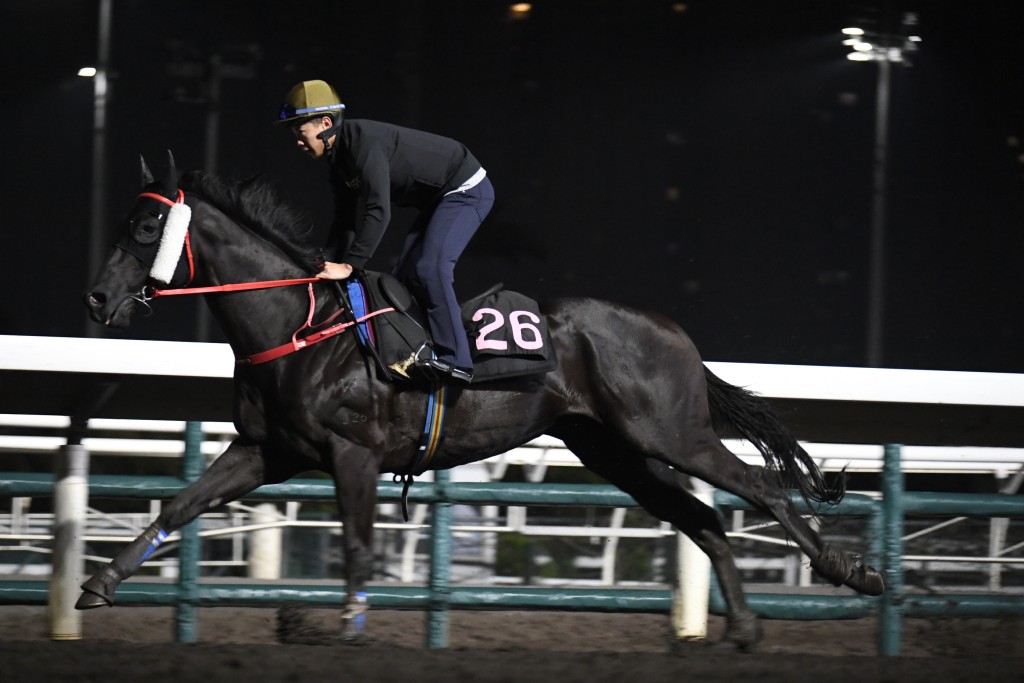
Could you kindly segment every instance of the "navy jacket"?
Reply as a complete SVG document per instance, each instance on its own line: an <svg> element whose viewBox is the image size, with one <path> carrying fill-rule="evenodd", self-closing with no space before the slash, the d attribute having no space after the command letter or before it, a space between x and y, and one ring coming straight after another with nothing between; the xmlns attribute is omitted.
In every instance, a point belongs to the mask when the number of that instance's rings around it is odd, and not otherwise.
<svg viewBox="0 0 1024 683"><path fill-rule="evenodd" d="M335 193L335 218L329 248L337 262L349 263L356 268L363 268L376 249L390 220L392 206L413 207L422 210L431 210L446 193L456 189L481 168L480 164L464 145L450 138L381 122L355 119L342 121L330 153L331 180Z"/></svg>

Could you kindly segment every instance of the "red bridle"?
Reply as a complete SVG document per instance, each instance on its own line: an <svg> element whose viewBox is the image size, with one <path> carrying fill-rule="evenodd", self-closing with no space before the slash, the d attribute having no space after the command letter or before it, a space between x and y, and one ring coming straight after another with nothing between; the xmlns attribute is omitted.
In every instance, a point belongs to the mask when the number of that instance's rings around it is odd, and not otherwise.
<svg viewBox="0 0 1024 683"><path fill-rule="evenodd" d="M184 192L179 188L177 191L177 200L173 201L157 193L145 192L139 194L138 197L145 197L154 199L163 203L172 208L176 204L180 204L184 203ZM189 267L189 277L186 286L191 283L194 277L194 262L190 242L189 232L186 229L185 238L185 249L187 256Z"/></svg>

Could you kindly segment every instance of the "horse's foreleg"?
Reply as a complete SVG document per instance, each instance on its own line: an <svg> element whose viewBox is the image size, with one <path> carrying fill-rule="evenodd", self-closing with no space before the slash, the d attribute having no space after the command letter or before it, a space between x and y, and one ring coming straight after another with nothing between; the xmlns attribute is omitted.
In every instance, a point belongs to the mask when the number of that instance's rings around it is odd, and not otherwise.
<svg viewBox="0 0 1024 683"><path fill-rule="evenodd" d="M75 606L80 610L113 605L115 591L120 583L134 574L142 564L170 534L205 512L238 498L266 482L266 468L262 450L256 445L243 445L236 441L206 470L200 478L175 497L147 529L114 557L112 561L83 584L83 592Z"/></svg>
<svg viewBox="0 0 1024 683"><path fill-rule="evenodd" d="M366 641L366 614L368 607L365 588L371 574L373 555L372 546L377 497L377 485L379 474L378 462L368 451L340 441L332 449L332 463L338 509L343 528L342 540L345 565L347 596L346 605L342 613L341 635L343 640L350 643L361 643Z"/></svg>

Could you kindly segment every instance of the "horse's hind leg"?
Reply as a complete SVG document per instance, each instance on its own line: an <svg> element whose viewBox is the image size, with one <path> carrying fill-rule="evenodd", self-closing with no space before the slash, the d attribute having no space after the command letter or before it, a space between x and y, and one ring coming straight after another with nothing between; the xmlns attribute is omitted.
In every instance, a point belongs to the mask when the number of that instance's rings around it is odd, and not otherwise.
<svg viewBox="0 0 1024 683"><path fill-rule="evenodd" d="M817 533L797 512L775 472L766 468L747 465L726 448L712 426L704 368L692 347L688 347L691 355L678 354L684 367L678 383L650 380L646 382L619 380L602 392L600 410L609 427L627 443L630 449L661 461L677 471L696 477L718 488L734 493L775 518L790 537L812 561L812 565L819 574L837 585L844 584L866 595L879 595L885 589L880 573L862 563L851 553L826 546ZM799 475L799 463L793 463L791 474Z"/></svg>
<svg viewBox="0 0 1024 683"><path fill-rule="evenodd" d="M794 481L803 493L826 500L830 497L816 477L801 469L813 464L784 427L764 400L715 378L707 369L693 343L679 327L663 317L640 314L624 307L574 302L551 316L559 324L562 316L573 316L578 325L554 325L554 340L562 351L560 394L571 402L571 414L598 421L629 446L629 451L655 458L677 470L736 494L774 516L812 561L812 565L822 576L868 595L879 595L885 590L881 575L848 552L826 547L813 529L798 515L774 473L748 466L725 448L712 425L712 404L716 409L716 418L756 437L779 443L782 448L768 447L769 457L777 457L788 481Z"/></svg>
<svg viewBox="0 0 1024 683"><path fill-rule="evenodd" d="M846 585L864 594L879 595L885 590L880 574L874 569L865 565L851 553L826 545L819 535L797 511L787 493L776 480L773 472L763 467L747 465L724 446L716 436L710 436L702 441L702 446L695 448L690 459L669 462L672 467L703 480L716 487L735 494L776 519L789 536L812 561L812 566L821 576L837 585Z"/></svg>
<svg viewBox="0 0 1024 683"><path fill-rule="evenodd" d="M134 574L141 565L169 534L191 521L201 514L233 500L270 481L282 481L291 475L280 471L269 477L267 462L261 448L254 445L243 445L236 440L204 473L201 477L175 497L162 511L155 521L138 537L116 555L111 562L96 573L82 585L83 592L76 604L76 608L81 610L113 605L115 591L120 583Z"/></svg>
<svg viewBox="0 0 1024 683"><path fill-rule="evenodd" d="M723 527L715 511L692 495L687 489L686 477L659 461L634 452L612 435L606 433L599 438L562 434L563 440L588 468L631 495L646 510L658 519L668 522L690 538L710 559L726 604L727 630L723 638L745 650L752 649L761 639L761 629L756 615L747 605L737 567Z"/></svg>

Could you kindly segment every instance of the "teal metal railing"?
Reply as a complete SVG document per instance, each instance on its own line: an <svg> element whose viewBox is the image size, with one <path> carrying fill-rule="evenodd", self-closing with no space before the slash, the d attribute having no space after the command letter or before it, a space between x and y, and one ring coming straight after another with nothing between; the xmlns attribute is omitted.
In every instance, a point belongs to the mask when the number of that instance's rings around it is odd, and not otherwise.
<svg viewBox="0 0 1024 683"><path fill-rule="evenodd" d="M1024 614L1024 595L904 595L901 562L903 517L909 513L974 516L1024 517L1024 496L905 492L899 466L900 446L885 446L882 499L850 493L841 504L821 513L866 517L869 561L883 568L888 587L881 599L856 595L748 594L749 606L763 617L786 619L854 619L880 611L879 652L884 655L898 655L903 616L1003 616ZM432 504L431 541L432 554L427 587L372 586L366 591L371 605L386 608L416 608L428 611L427 647L439 649L448 645L448 611L453 608L469 607L557 609L561 610L670 612L672 597L669 590L629 589L510 587L471 588L450 586L452 504L559 505L628 507L637 505L632 498L613 486L577 484L451 483L447 471L438 471L433 482L418 482L409 493L410 501ZM265 585L198 582L199 537L196 521L181 531L180 568L178 585L132 580L118 587L118 604L176 605L178 638L182 643L196 641L196 608L201 605L268 604L298 601L341 606L345 599L344 587L307 586L276 582ZM202 437L198 423L188 423L182 477L137 477L98 474L89 478L89 498L171 498L201 474L202 464L199 448ZM246 500L334 500L333 484L327 479L302 479L263 487L246 496ZM54 475L33 473L0 473L0 496L52 496ZM46 581L0 581L0 604L46 604L49 590ZM745 501L719 490L714 497L716 508L751 508ZM400 501L401 485L382 481L377 489L380 501ZM712 580L709 610L717 615L726 612L723 598Z"/></svg>

